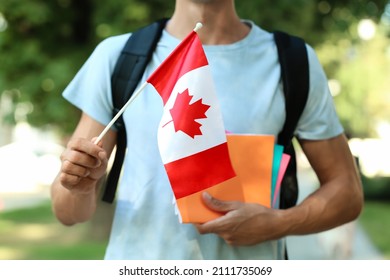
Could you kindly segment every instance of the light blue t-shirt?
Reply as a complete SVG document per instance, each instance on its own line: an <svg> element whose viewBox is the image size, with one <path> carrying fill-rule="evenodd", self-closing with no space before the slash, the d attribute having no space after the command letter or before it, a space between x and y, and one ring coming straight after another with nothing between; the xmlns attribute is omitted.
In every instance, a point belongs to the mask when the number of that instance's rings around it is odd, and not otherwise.
<svg viewBox="0 0 390 280"><path fill-rule="evenodd" d="M148 85L124 113L127 135L128 147L117 197L117 204L110 239L105 258L111 259L283 259L283 240L267 242L249 247L232 247L214 234L200 235L192 224L180 224L172 203L173 195L157 146L157 129L162 115L163 105L160 97L152 86ZM263 30L251 22L247 22L252 26L250 33L242 40L230 45L204 46L211 69L222 111L225 129L233 133L268 134L277 135L283 127L285 116L285 107L280 76L280 66L272 34ZM110 78L117 59L129 35L127 34L109 38L101 42L63 93L64 97L91 117L104 125L108 124L112 117L111 83ZM310 77L310 91L306 107L295 131L299 138L316 140L330 138L342 133L342 128L336 115L324 72L312 48L308 46ZM142 84L180 42L165 31L144 74Z"/></svg>

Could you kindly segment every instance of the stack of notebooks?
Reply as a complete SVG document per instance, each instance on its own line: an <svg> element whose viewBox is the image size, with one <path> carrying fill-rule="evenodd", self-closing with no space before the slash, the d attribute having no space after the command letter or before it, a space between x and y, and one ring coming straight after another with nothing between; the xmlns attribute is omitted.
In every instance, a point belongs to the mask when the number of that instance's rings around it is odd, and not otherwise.
<svg viewBox="0 0 390 280"><path fill-rule="evenodd" d="M290 159L289 155L283 153L283 146L275 144L275 136L271 135L250 135L228 134L227 138L229 153L232 164L237 176L231 179L207 189L179 199L174 202L176 202L179 218L182 223L203 223L221 216L222 214L211 210L205 206L202 200L202 193L205 191L214 197L223 200L231 200L252 203L257 203L270 208L279 208L279 203L280 185Z"/></svg>

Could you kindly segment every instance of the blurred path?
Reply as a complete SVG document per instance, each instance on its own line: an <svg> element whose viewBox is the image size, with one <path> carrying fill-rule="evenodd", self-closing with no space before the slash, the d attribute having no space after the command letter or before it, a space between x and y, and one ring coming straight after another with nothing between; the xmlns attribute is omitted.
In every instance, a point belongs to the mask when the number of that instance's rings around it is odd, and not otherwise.
<svg viewBox="0 0 390 280"><path fill-rule="evenodd" d="M12 210L21 208L25 208L35 206L45 201L49 200L50 197L48 188L43 188L40 190L35 192L25 193L5 193L0 191L0 212Z"/></svg>
<svg viewBox="0 0 390 280"><path fill-rule="evenodd" d="M20 123L15 126L11 144L0 146L0 211L10 210L18 208L33 206L49 198L49 186L56 176L61 165L60 160L60 155L64 149L61 145L57 144L57 140L51 132L43 132L35 129L24 123Z"/></svg>

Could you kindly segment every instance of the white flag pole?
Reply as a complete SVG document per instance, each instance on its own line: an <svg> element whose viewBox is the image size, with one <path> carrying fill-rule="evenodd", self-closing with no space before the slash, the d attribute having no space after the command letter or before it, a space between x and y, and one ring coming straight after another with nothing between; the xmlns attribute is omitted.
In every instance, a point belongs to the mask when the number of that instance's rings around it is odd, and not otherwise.
<svg viewBox="0 0 390 280"><path fill-rule="evenodd" d="M193 30L194 31L196 32L203 27L203 24L199 22L198 22Z"/></svg>
<svg viewBox="0 0 390 280"><path fill-rule="evenodd" d="M134 100L137 96L141 93L148 83L146 82L145 81L142 85L131 97L121 109L114 117L110 122L100 134L94 142L94 144L98 144L102 139L108 131L117 120L123 113L126 109Z"/></svg>
<svg viewBox="0 0 390 280"><path fill-rule="evenodd" d="M94 144L98 144L102 139L108 131L112 126L118 119L123 113L127 108L134 100L144 89L148 83L146 82L144 82L141 86L131 97L121 109L114 117L104 129L97 138L94 142ZM193 30L193 31L197 32L203 26L202 23L198 22Z"/></svg>

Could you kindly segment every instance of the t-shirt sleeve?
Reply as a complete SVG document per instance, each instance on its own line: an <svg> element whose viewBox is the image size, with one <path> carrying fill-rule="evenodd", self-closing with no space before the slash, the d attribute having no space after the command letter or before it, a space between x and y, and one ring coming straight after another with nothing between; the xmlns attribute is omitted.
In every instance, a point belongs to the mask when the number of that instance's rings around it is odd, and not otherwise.
<svg viewBox="0 0 390 280"><path fill-rule="evenodd" d="M111 74L128 35L122 35L106 39L99 44L63 92L63 97L88 115L103 125L107 125L112 118L112 109L113 107L111 93Z"/></svg>
<svg viewBox="0 0 390 280"><path fill-rule="evenodd" d="M295 133L299 139L315 140L328 139L337 136L343 132L343 127L342 127L336 112L332 96L329 90L327 78L319 61L313 49L309 46L307 46L309 65L310 78L309 79L309 93L307 103L300 119Z"/></svg>

